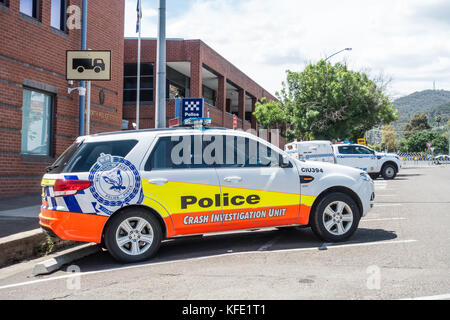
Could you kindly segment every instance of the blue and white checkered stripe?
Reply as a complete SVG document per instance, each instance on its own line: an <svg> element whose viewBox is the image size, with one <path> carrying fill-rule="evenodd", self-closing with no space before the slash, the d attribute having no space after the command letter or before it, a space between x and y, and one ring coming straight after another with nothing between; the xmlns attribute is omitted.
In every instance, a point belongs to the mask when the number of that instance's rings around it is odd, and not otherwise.
<svg viewBox="0 0 450 320"><path fill-rule="evenodd" d="M57 204L57 199L54 195L54 191L53 187L47 186L45 187L44 188L44 200L47 202L48 206L41 206L45 209L50 210L57 210L58 202Z"/></svg>
<svg viewBox="0 0 450 320"><path fill-rule="evenodd" d="M326 157L334 157L334 154L332 153L328 153L330 154L308 154L304 156L306 160L307 159L317 158Z"/></svg>
<svg viewBox="0 0 450 320"><path fill-rule="evenodd" d="M81 213L92 214L96 214L96 210L90 201L86 201L88 196L84 190L79 191L76 195L69 196L55 197L54 188L47 185L44 190L44 198L47 202L49 206L43 206L44 209L51 210L63 211ZM78 180L79 178L74 175L68 175L63 178L69 180Z"/></svg>
<svg viewBox="0 0 450 320"><path fill-rule="evenodd" d="M358 155L337 155L338 158L377 158L377 156L373 155L364 155L360 154ZM385 156L381 156L379 157L383 157Z"/></svg>

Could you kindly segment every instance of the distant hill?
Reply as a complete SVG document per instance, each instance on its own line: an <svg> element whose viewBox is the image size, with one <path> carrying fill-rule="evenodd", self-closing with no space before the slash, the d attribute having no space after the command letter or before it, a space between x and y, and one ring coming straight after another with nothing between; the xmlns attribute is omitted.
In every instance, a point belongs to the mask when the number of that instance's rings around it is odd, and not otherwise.
<svg viewBox="0 0 450 320"><path fill-rule="evenodd" d="M393 102L394 106L399 112L399 119L391 125L398 130L402 130L405 123L408 123L414 114L424 112L428 115L429 123L432 124L436 124L433 118L437 115L441 115L442 118L441 125L446 123L450 118L450 91L442 90L423 90L425 91L416 92L404 97L398 98Z"/></svg>

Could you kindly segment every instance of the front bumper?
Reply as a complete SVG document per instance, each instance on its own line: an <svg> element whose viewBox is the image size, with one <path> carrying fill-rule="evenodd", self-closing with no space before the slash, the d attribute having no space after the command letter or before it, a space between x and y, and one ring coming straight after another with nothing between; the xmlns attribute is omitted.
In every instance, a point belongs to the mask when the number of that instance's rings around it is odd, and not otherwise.
<svg viewBox="0 0 450 320"><path fill-rule="evenodd" d="M373 208L375 199L375 190L373 181L365 181L360 184L358 191L363 208L362 213L362 217L366 216L369 211Z"/></svg>

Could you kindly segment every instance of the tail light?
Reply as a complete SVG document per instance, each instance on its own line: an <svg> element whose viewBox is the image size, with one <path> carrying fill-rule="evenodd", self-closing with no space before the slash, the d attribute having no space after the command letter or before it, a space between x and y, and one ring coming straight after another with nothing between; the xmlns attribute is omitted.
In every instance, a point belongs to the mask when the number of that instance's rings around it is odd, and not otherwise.
<svg viewBox="0 0 450 320"><path fill-rule="evenodd" d="M80 191L86 189L90 187L92 183L92 181L82 180L67 180L59 179L55 181L54 188L54 193L55 197L74 195L78 193Z"/></svg>

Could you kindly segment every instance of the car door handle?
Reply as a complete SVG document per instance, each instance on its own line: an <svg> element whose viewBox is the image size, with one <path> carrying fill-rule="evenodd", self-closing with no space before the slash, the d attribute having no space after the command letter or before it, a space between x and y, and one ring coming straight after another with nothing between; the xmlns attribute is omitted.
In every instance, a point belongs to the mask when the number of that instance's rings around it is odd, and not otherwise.
<svg viewBox="0 0 450 320"><path fill-rule="evenodd" d="M156 178L154 179L149 179L148 182L149 184L153 184L156 185L161 186L167 183L168 181L168 179L162 178Z"/></svg>
<svg viewBox="0 0 450 320"><path fill-rule="evenodd" d="M241 182L242 180L242 178L238 176L228 176L230 177L226 177L225 176L224 181L229 182Z"/></svg>

